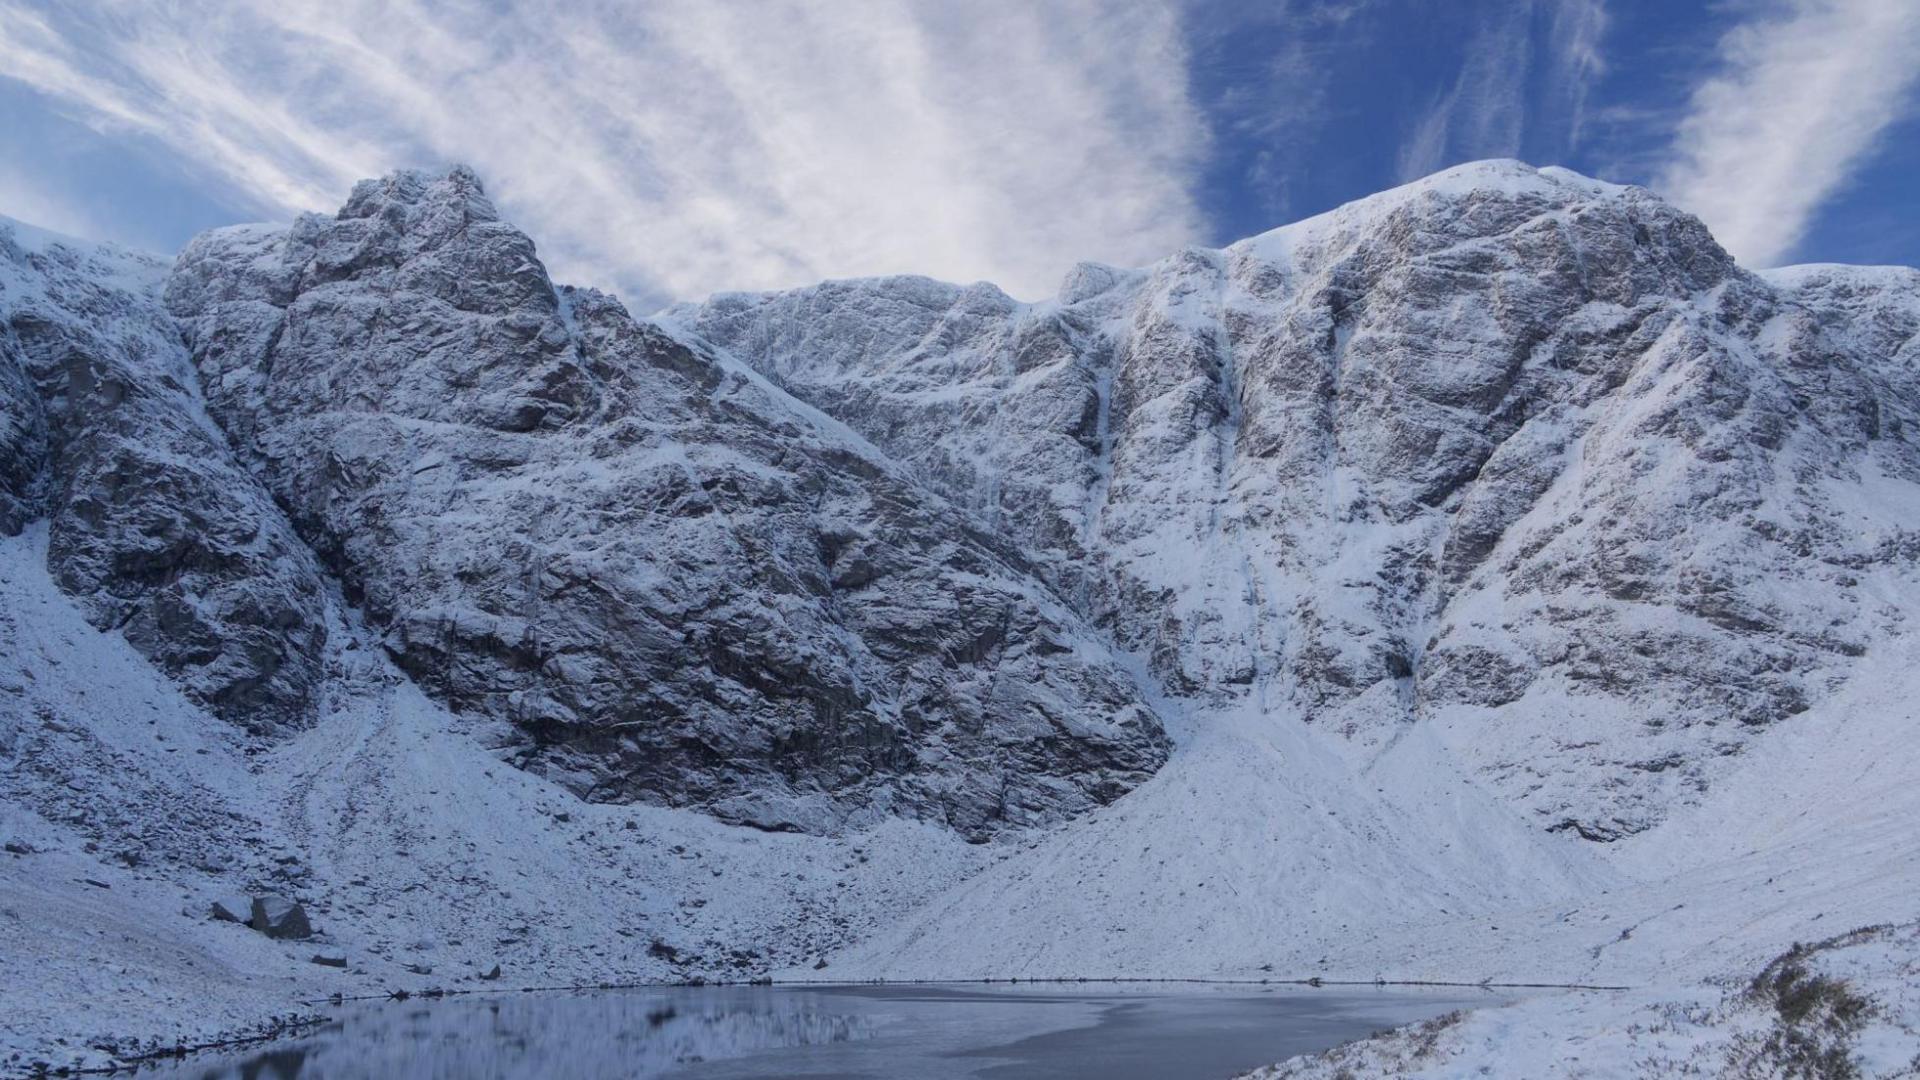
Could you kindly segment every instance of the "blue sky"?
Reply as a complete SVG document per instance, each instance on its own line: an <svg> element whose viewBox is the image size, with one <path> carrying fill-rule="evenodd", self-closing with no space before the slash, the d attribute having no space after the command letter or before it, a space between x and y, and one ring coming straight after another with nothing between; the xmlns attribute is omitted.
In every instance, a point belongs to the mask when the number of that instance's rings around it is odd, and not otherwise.
<svg viewBox="0 0 1920 1080"><path fill-rule="evenodd" d="M0 212L50 227L168 252L205 227L336 208L354 179L399 167L469 161L562 279L613 287L643 308L720 289L790 286L825 277L908 271L998 282L1022 298L1044 296L1077 258L1146 263L1188 243L1223 244L1461 161L1507 155L1655 188L1694 212L1748 265L1825 261L1920 263L1920 3L1915 0L1270 0L975 0L581 1L560 21L542 4L509 0L0 0Z"/></svg>

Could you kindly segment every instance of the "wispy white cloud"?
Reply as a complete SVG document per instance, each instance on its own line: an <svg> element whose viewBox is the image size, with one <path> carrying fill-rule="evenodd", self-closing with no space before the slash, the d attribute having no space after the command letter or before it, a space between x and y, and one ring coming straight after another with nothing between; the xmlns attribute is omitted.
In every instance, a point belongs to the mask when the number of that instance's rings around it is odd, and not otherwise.
<svg viewBox="0 0 1920 1080"><path fill-rule="evenodd" d="M1504 5L1477 9L1481 21L1466 44L1459 73L1417 120L1399 149L1399 172L1403 181L1420 177L1452 163L1479 158L1521 156L1530 122L1548 120L1561 134L1557 141L1564 150L1577 145L1588 91L1606 69L1601 46L1608 22L1605 0L1516 0Z"/></svg>
<svg viewBox="0 0 1920 1080"><path fill-rule="evenodd" d="M1077 257L1139 263L1203 233L1187 184L1204 151L1204 127L1186 96L1185 56L1174 10L1125 0L1062 0L1043 9L1015 0L950 5L937 0L780 0L740 5L674 0L638 5L588 0L559 18L535 0L178 0L163 4L101 0L40 10L21 0L0 0L0 72L60 101L96 126L147 135L274 212L337 206L352 179L426 161L470 161L563 277L642 289L658 299L898 270L998 281L1020 295L1045 294Z"/></svg>
<svg viewBox="0 0 1920 1080"><path fill-rule="evenodd" d="M1461 159L1518 156L1524 120L1524 92L1530 56L1528 12L1520 5L1511 5L1489 15L1468 44L1460 71L1451 87L1436 97L1402 146L1398 161L1401 180L1415 179Z"/></svg>
<svg viewBox="0 0 1920 1080"><path fill-rule="evenodd" d="M1723 69L1697 87L1656 186L1707 223L1721 243L1743 262L1766 267L1790 256L1821 205L1840 189L1869 156L1882 132L1911 107L1916 77L1920 75L1920 4L1910 0L1794 0L1731 30L1718 46Z"/></svg>
<svg viewBox="0 0 1920 1080"><path fill-rule="evenodd" d="M1265 219L1260 223L1268 228L1294 215L1293 185L1307 163L1308 147L1329 124L1341 122L1340 104L1333 94L1334 79L1351 65L1350 51L1372 30L1368 24L1381 15L1381 0L1273 0L1254 6L1227 0L1189 0L1183 17L1193 48L1194 80L1205 85L1203 102L1217 151L1242 152L1244 195ZM1246 73L1224 75L1242 64Z"/></svg>
<svg viewBox="0 0 1920 1080"><path fill-rule="evenodd" d="M1550 55L1555 59L1550 69L1550 92L1566 105L1567 141L1570 147L1578 147L1583 141L1588 96L1593 87L1608 71L1603 46L1610 19L1604 0L1563 0L1551 7L1548 35Z"/></svg>

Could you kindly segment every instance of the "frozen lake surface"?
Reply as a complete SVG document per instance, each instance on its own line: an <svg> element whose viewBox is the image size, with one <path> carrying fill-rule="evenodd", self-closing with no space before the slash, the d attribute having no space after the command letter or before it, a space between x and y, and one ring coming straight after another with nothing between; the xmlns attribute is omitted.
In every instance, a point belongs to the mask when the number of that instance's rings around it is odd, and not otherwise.
<svg viewBox="0 0 1920 1080"><path fill-rule="evenodd" d="M779 1077L956 1080L1024 1080L1216 1078L1461 1007L1494 1001L1486 994L1247 986L1024 984L1013 986L931 985L673 988L567 993L510 993L336 1008L337 1022L300 1037L223 1058L205 1058L142 1076L202 1080L352 1080L399 1077L474 1080L657 1078L688 1080Z"/></svg>

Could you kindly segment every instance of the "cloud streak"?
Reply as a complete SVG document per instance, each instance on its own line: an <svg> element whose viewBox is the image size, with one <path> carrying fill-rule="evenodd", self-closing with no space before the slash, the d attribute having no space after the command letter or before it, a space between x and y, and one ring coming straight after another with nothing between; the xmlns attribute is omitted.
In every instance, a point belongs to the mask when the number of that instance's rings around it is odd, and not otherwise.
<svg viewBox="0 0 1920 1080"><path fill-rule="evenodd" d="M1548 119L1566 134L1558 141L1562 152L1578 144L1588 90L1607 70L1600 47L1608 22L1604 0L1520 0L1480 13L1481 22L1466 44L1462 65L1453 83L1437 95L1402 143L1398 159L1400 180L1413 180L1454 163L1478 158L1522 156L1529 126Z"/></svg>
<svg viewBox="0 0 1920 1080"><path fill-rule="evenodd" d="M780 287L828 277L906 271L999 282L1021 296L1045 295L1077 257L1137 263L1158 257L1204 232L1187 186L1205 151L1205 128L1185 94L1185 57L1174 10L1122 0L1065 0L1042 11L1016 0L952 6L935 0L772 1L754 4L584 2L557 19L544 4L481 0L188 0L68 5L42 13L19 0L0 0L0 74L30 85L99 129L149 136L271 214L338 206L352 180L410 164L466 160L480 170L502 207L535 237L560 276L620 287L643 302L700 296L714 289Z"/></svg>
<svg viewBox="0 0 1920 1080"><path fill-rule="evenodd" d="M1750 266L1771 266L1790 256L1820 208L1869 157L1883 131L1909 109L1920 64L1920 5L1908 0L1795 0L1778 13L1738 25L1719 42L1722 70L1698 86L1673 143L1672 156L1654 184L1680 205L1702 217L1728 251Z"/></svg>

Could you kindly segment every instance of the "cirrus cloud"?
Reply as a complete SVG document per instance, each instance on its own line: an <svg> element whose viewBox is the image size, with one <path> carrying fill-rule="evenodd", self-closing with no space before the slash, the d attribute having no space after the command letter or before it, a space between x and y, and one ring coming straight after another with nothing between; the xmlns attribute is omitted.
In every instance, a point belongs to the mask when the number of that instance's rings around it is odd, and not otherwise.
<svg viewBox="0 0 1920 1080"><path fill-rule="evenodd" d="M1514 0L1509 4L1467 8L1477 25L1466 40L1458 73L1452 84L1437 95L1399 149L1399 180L1411 181L1454 163L1475 158L1520 157L1526 149L1529 129L1546 128L1557 134L1555 152L1571 152L1580 142L1587 99L1594 83L1607 71L1601 45L1610 20L1604 0Z"/></svg>
<svg viewBox="0 0 1920 1080"><path fill-rule="evenodd" d="M1045 294L1077 257L1136 263L1157 257L1204 232L1187 184L1204 150L1204 127L1186 96L1185 55L1172 8L1114 0L1065 0L1042 9L1010 0L960 6L925 0L716 4L683 0L633 5L604 0L573 6L563 19L542 3L489 0L174 0L164 3L100 0L46 9L0 0L0 74L29 85L95 127L150 137L271 215L336 206L353 180L404 165L469 161L563 276L619 286L648 300L694 297L716 289L779 287L831 277L914 270L962 280L994 279L1020 295Z"/></svg>
<svg viewBox="0 0 1920 1080"><path fill-rule="evenodd" d="M1778 10L1736 26L1719 42L1721 71L1695 88L1687 115L1680 123L1670 159L1654 184L1680 205L1699 215L1729 251L1745 263L1766 267L1790 256L1822 205L1841 188L1870 155L1883 131L1908 110L1920 63L1920 5L1910 0L1794 0Z"/></svg>

